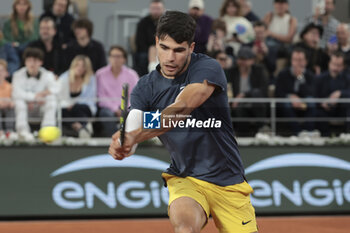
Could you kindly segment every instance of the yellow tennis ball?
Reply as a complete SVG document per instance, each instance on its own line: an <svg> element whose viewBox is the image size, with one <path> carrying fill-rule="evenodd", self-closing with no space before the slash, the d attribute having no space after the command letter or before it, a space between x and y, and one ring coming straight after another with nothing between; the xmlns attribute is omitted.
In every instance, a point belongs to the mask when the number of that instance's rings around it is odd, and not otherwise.
<svg viewBox="0 0 350 233"><path fill-rule="evenodd" d="M54 141L60 137L61 133L59 128L54 126L48 126L41 128L39 131L39 135L38 135L40 140L46 143L49 143Z"/></svg>

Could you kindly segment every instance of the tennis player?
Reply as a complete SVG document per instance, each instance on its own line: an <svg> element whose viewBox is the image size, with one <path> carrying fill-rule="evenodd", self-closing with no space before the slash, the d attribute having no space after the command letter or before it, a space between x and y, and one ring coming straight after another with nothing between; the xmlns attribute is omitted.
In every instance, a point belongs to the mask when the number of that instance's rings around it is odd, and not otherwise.
<svg viewBox="0 0 350 233"><path fill-rule="evenodd" d="M195 43L193 42L196 25L193 19L186 14L175 11L167 11L159 20L156 33L156 41L157 55L160 63L155 70L141 78L131 94L131 110L126 121L126 125L134 125L134 130L125 133L125 142L121 148L119 141L120 132L114 133L109 152L115 159L120 160L130 155L134 145L157 135L171 154L171 165L162 175L169 191L169 202L168 213L172 224L176 233L197 233L205 226L211 214L220 233L247 232L257 232L257 227L254 209L250 201L250 193L254 192L245 179L243 166L234 136L226 91L227 85L225 75L219 64L213 59L205 55L193 53ZM145 112L160 110L163 119L167 118L161 129L142 129L141 124L129 119L141 119L141 115ZM205 120L216 121L212 123L208 123L206 128L196 122L195 127L173 127L169 127L168 121L176 122L186 121L188 115L192 116L189 120ZM156 112L153 118L157 118Z"/></svg>

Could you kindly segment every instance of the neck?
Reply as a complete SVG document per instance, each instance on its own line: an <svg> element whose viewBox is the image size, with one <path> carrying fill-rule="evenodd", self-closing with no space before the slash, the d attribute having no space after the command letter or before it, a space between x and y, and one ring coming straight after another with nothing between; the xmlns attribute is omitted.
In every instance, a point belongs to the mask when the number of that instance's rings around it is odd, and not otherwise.
<svg viewBox="0 0 350 233"><path fill-rule="evenodd" d="M37 77L39 73L39 71L35 72L31 73L29 72L27 73L31 76L29 77Z"/></svg>
<svg viewBox="0 0 350 233"><path fill-rule="evenodd" d="M249 75L251 68L252 67L239 67L239 69L241 76L245 76L244 77Z"/></svg>
<svg viewBox="0 0 350 233"><path fill-rule="evenodd" d="M89 40L82 42L84 43L79 44L80 46L84 48L85 47L90 43L90 39L87 39Z"/></svg>
<svg viewBox="0 0 350 233"><path fill-rule="evenodd" d="M47 51L50 51L51 50L53 46L52 45L53 39L49 39L47 40L42 40L42 42L43 42L45 46Z"/></svg>
<svg viewBox="0 0 350 233"><path fill-rule="evenodd" d="M118 77L121 71L121 67L116 67L112 66L111 69L114 76L114 77Z"/></svg>
<svg viewBox="0 0 350 233"><path fill-rule="evenodd" d="M24 21L26 19L25 15L18 15L18 19L22 21Z"/></svg>

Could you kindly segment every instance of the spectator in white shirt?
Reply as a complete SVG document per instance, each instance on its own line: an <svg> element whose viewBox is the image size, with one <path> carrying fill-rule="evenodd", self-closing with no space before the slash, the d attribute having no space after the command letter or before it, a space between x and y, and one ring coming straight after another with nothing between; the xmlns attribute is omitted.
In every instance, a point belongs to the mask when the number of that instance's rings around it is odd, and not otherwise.
<svg viewBox="0 0 350 233"><path fill-rule="evenodd" d="M53 73L47 70L42 67L43 61L43 53L40 49L34 48L27 48L24 52L23 57L25 66L14 73L12 85L13 89L12 96L15 102L16 125L16 129L20 137L27 138L33 138L28 121L28 116L33 117L42 116L41 127L50 126L56 126L56 113L57 105L56 94L60 92Z"/></svg>

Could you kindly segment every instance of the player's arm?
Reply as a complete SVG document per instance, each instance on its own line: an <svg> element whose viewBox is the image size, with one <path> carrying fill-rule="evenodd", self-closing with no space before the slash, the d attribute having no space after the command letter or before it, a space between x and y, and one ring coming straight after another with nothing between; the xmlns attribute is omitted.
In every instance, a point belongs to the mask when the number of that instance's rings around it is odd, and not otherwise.
<svg viewBox="0 0 350 233"><path fill-rule="evenodd" d="M215 89L215 85L209 84L206 80L202 83L195 83L187 85L183 90L177 97L174 103L170 105L162 111L162 115L171 116L175 117L168 117L171 121L176 122L185 118L181 117L176 117L178 115L188 115L195 109L200 106L211 96ZM138 130L131 132L135 138L136 143L138 143L154 137L159 136L170 130L172 128L166 128L162 127L162 129L146 130L142 130L140 127Z"/></svg>
<svg viewBox="0 0 350 233"><path fill-rule="evenodd" d="M167 118L174 122L180 121L184 119L176 116L181 115L188 115L195 109L200 106L212 95L214 91L216 86L210 83L206 80L202 83L193 83L186 86L183 90L177 97L174 103L170 105L162 111L162 115L175 116ZM122 148L118 140L120 136L120 132L115 133L112 138L113 139L111 145L109 149L109 153L116 159L120 160L129 155L133 145L144 141L154 137L159 136L167 132L173 128L169 128L153 129L143 130L141 127L137 129L132 131L125 134L125 142Z"/></svg>

